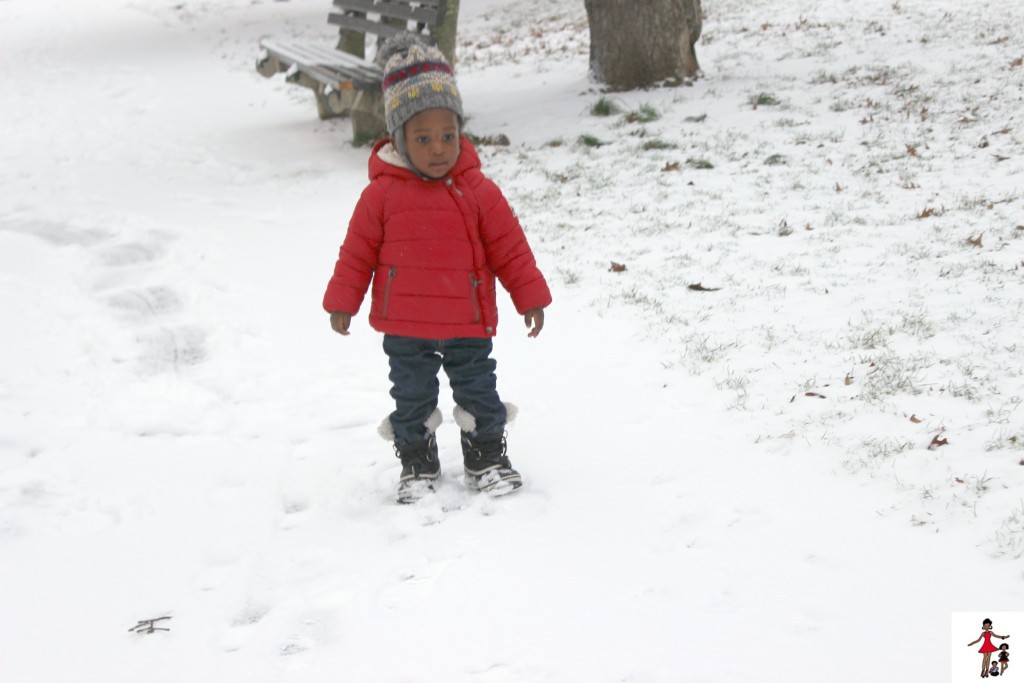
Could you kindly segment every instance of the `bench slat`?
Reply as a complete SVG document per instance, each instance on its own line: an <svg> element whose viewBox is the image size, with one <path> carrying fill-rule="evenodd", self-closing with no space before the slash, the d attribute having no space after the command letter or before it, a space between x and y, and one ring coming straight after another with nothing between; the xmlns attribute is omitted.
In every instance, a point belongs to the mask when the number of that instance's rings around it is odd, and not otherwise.
<svg viewBox="0 0 1024 683"><path fill-rule="evenodd" d="M364 70L368 72L376 71L363 62L346 53L309 43L285 43L266 40L261 41L261 46L281 61L307 63L314 66L323 66L356 70Z"/></svg>
<svg viewBox="0 0 1024 683"><path fill-rule="evenodd" d="M403 5L409 7L426 7L438 9L443 9L448 0L371 0L377 4ZM333 4L341 8L348 9L352 2L362 2L365 0L333 0Z"/></svg>
<svg viewBox="0 0 1024 683"><path fill-rule="evenodd" d="M328 18L328 22L337 26L365 33L378 35L387 38L409 30L407 27L388 24L337 13L331 13Z"/></svg>
<svg viewBox="0 0 1024 683"><path fill-rule="evenodd" d="M372 90L380 87L382 72L378 67L346 53L308 43L281 43L270 40L263 40L259 45L280 62L289 67L294 66L312 78L326 85L342 89L346 83L353 83L357 88Z"/></svg>
<svg viewBox="0 0 1024 683"><path fill-rule="evenodd" d="M441 12L440 8L423 6L413 7L409 3L383 2L372 0L335 0L334 5L345 12L363 12L380 15L380 16L414 21L432 26L439 24Z"/></svg>

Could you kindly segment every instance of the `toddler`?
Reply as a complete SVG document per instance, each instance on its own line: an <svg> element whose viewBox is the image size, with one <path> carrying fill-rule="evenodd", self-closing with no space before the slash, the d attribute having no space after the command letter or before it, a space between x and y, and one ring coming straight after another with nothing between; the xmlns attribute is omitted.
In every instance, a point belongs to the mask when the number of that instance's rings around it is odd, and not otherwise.
<svg viewBox="0 0 1024 683"><path fill-rule="evenodd" d="M383 333L396 409L381 425L380 434L392 442L402 466L396 497L399 503L412 503L433 491L441 472L435 433L442 420L438 407L438 370L445 368L456 404L454 419L460 428L466 482L494 496L510 493L523 484L507 455L505 424L514 418L514 406L502 402L498 396L491 339L497 331L496 280L507 290L534 338L541 332L551 295L518 221L498 187L481 173L479 155L462 133L463 115L461 98L451 68L440 51L407 32L385 42L377 58L384 70L383 87L386 125L390 137L375 144L369 160L370 183L358 200L322 303L336 332L346 336L368 288L371 292L369 319L372 328Z"/></svg>

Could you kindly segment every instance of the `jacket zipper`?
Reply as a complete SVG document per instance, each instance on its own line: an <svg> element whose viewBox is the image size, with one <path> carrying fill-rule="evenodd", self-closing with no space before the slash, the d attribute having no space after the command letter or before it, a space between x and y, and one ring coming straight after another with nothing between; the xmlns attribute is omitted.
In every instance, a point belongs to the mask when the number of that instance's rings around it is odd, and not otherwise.
<svg viewBox="0 0 1024 683"><path fill-rule="evenodd" d="M463 192L455 185L452 178L447 178L445 181L445 185L453 190L461 197L463 196Z"/></svg>
<svg viewBox="0 0 1024 683"><path fill-rule="evenodd" d="M481 311L477 291L477 290L480 283L475 274L471 274L471 282L472 288L471 292L475 315L474 323L479 323L481 320Z"/></svg>
<svg viewBox="0 0 1024 683"><path fill-rule="evenodd" d="M382 319L386 319L392 282L397 272L395 267L391 267L389 271L387 280L385 286L384 296L381 315Z"/></svg>

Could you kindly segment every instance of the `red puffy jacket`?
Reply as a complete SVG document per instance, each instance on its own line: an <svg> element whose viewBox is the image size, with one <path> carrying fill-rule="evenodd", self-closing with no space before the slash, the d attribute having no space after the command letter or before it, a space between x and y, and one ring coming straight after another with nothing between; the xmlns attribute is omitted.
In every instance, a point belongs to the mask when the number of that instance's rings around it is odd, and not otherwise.
<svg viewBox="0 0 1024 683"><path fill-rule="evenodd" d="M322 304L327 312L357 313L372 279L370 325L383 333L429 339L481 338L495 335L498 321L495 276L504 285L519 313L551 304L551 295L518 221L498 187L481 173L479 158L473 145L463 136L458 162L445 179L425 180L412 171L386 162L378 154L386 142L377 143L369 159L370 184L363 192L355 208Z"/></svg>

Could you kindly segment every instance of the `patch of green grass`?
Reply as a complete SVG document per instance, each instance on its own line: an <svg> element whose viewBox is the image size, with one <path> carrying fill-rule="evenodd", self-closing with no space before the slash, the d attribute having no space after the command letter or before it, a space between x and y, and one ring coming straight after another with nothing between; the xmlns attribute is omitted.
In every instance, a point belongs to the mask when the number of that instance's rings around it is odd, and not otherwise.
<svg viewBox="0 0 1024 683"><path fill-rule="evenodd" d="M477 147L486 146L508 146L511 144L509 139L505 134L485 135L478 135L468 131L464 131L464 135Z"/></svg>
<svg viewBox="0 0 1024 683"><path fill-rule="evenodd" d="M705 159L701 158L689 158L686 160L686 164L691 167L697 169L705 170L714 168L714 165L709 161Z"/></svg>
<svg viewBox="0 0 1024 683"><path fill-rule="evenodd" d="M651 123L661 118L661 114L651 105L645 104L635 111L627 113L624 118L627 123Z"/></svg>
<svg viewBox="0 0 1024 683"><path fill-rule="evenodd" d="M561 268L563 269L558 269L559 274L561 275L564 283L568 286L573 286L578 284L581 282L582 278L581 274L576 270Z"/></svg>
<svg viewBox="0 0 1024 683"><path fill-rule="evenodd" d="M1024 553L1024 501L1022 501L1020 507L1015 509L1004 521L1000 528L996 532L996 539L1003 553L1019 559Z"/></svg>
<svg viewBox="0 0 1024 683"><path fill-rule="evenodd" d="M824 71L817 71L812 77L810 81L811 85L836 84L840 81L841 77L833 73L829 73Z"/></svg>
<svg viewBox="0 0 1024 683"><path fill-rule="evenodd" d="M773 154L766 158L764 163L771 166L778 165L787 165L787 160L783 155L779 154Z"/></svg>
<svg viewBox="0 0 1024 683"><path fill-rule="evenodd" d="M878 349L887 347L891 338L895 331L891 326L883 325L874 325L869 321L865 326L853 329L848 335L847 339L850 345L856 349Z"/></svg>
<svg viewBox="0 0 1024 683"><path fill-rule="evenodd" d="M684 347L681 357L690 366L691 374L699 375L704 369L700 366L718 364L734 349L738 348L739 344L735 342L729 342L717 343L707 335L695 331L689 338L682 340Z"/></svg>
<svg viewBox="0 0 1024 683"><path fill-rule="evenodd" d="M866 439L862 442L861 446L866 457L871 460L887 460L900 453L913 449L915 444L911 441L906 439L894 437L890 437L879 439L871 437Z"/></svg>
<svg viewBox="0 0 1024 683"><path fill-rule="evenodd" d="M773 95L769 93L761 92L748 98L748 103L752 105L755 108L761 106L776 106L782 103L781 101Z"/></svg>
<svg viewBox="0 0 1024 683"><path fill-rule="evenodd" d="M646 151L655 150L660 150L677 149L679 145L657 139L653 139L643 142L642 149Z"/></svg>
<svg viewBox="0 0 1024 683"><path fill-rule="evenodd" d="M829 110L835 112L842 112L850 110L856 107L856 102L845 98L838 98L831 103Z"/></svg>
<svg viewBox="0 0 1024 683"><path fill-rule="evenodd" d="M584 134L578 137L578 142L584 146L596 148L609 144L601 140L595 136L590 134Z"/></svg>
<svg viewBox="0 0 1024 683"><path fill-rule="evenodd" d="M899 329L912 336L924 340L935 336L936 330L931 314L922 307L914 310L900 312L900 320Z"/></svg>
<svg viewBox="0 0 1024 683"><path fill-rule="evenodd" d="M921 379L923 371L933 363L925 355L900 356L892 352L886 352L875 358L875 365L862 382L859 398L869 403L881 404L898 394L916 395L922 392Z"/></svg>
<svg viewBox="0 0 1024 683"><path fill-rule="evenodd" d="M604 97L602 97L590 107L590 115L604 117L616 115L622 112L622 108L614 101Z"/></svg>
<svg viewBox="0 0 1024 683"><path fill-rule="evenodd" d="M990 424L1010 424L1015 412L1019 407L1024 399L1018 396L1013 396L1008 401L996 407L990 406L986 411L986 415ZM1024 448L1024 440L1017 436L1011 438L1012 443L1020 442L1019 446Z"/></svg>

